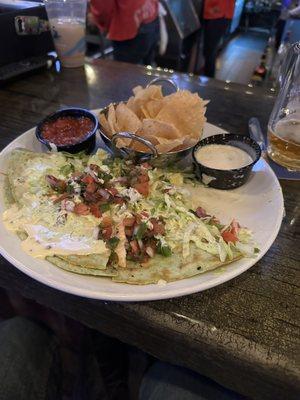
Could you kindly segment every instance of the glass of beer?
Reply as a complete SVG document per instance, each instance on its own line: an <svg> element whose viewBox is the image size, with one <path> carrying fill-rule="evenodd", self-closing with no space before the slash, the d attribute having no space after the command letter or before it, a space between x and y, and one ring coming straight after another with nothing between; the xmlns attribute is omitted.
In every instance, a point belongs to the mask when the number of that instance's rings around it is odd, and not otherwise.
<svg viewBox="0 0 300 400"><path fill-rule="evenodd" d="M85 51L85 30L86 18L87 0L44 0L44 2L50 23L56 51L63 67L78 67L84 65Z"/></svg>
<svg viewBox="0 0 300 400"><path fill-rule="evenodd" d="M268 129L268 156L277 163L291 170L300 170L300 41L292 45L287 55L285 68L283 68L284 74L282 81L282 85L269 120Z"/></svg>

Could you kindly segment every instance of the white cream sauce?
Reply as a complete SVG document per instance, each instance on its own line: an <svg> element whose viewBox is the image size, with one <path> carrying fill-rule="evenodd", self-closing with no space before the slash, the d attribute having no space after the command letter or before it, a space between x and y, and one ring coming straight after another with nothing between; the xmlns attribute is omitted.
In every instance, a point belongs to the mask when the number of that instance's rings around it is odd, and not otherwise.
<svg viewBox="0 0 300 400"><path fill-rule="evenodd" d="M26 240L21 242L21 247L25 252L33 257L40 258L45 258L46 256L75 254L79 255L96 254L105 254L109 252L102 240L94 240L90 238L76 236L68 234L63 234L52 231L45 227L40 225L28 225L24 227L28 237Z"/></svg>
<svg viewBox="0 0 300 400"><path fill-rule="evenodd" d="M196 160L204 166L215 169L224 170L238 169L250 164L254 161L249 154L243 150L237 147L229 145L210 144L199 148L195 154Z"/></svg>

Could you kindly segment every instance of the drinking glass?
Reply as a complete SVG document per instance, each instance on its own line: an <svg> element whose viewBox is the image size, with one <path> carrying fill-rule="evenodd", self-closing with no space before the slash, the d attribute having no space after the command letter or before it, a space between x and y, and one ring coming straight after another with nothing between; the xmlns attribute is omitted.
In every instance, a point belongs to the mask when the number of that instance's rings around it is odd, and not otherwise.
<svg viewBox="0 0 300 400"><path fill-rule="evenodd" d="M300 170L300 41L291 46L290 50L288 51L284 67L282 68L281 87L269 120L268 129L268 156L275 162L292 170Z"/></svg>
<svg viewBox="0 0 300 400"><path fill-rule="evenodd" d="M59 58L63 66L68 67L78 67L84 65L85 49L85 30L86 18L87 0L44 0L44 2L50 23L55 46Z"/></svg>

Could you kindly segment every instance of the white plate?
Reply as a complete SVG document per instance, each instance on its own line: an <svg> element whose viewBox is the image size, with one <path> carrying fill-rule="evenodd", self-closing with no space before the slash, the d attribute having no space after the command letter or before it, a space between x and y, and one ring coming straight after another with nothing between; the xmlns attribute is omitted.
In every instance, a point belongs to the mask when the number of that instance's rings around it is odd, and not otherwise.
<svg viewBox="0 0 300 400"><path fill-rule="evenodd" d="M225 222L235 218L243 225L253 230L255 239L261 251L256 259L245 258L220 269L190 278L162 285L152 285L140 286L115 283L106 278L83 276L67 272L56 267L47 262L34 259L21 250L19 239L13 234L5 230L1 219L0 224L0 252L9 262L29 276L47 285L66 292L90 298L120 301L139 301L169 298L195 293L221 284L244 272L256 263L268 250L277 236L283 216L283 198L281 188L275 174L265 161L262 159L255 165L254 172L248 182L243 186L232 191L223 191L205 188L199 188L199 204ZM0 171L6 171L6 159L13 148L21 147L36 151L42 151L40 143L36 140L33 128L10 143L0 154ZM219 128L210 124L205 124L205 136L224 132ZM0 182L0 214L4 212L3 195L3 176Z"/></svg>

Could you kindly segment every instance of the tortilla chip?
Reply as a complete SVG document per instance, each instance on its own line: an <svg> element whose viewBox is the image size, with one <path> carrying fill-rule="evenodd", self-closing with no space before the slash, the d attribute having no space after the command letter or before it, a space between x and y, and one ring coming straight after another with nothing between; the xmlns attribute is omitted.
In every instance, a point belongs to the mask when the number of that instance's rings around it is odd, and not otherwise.
<svg viewBox="0 0 300 400"><path fill-rule="evenodd" d="M161 109L163 105L163 100L159 99L160 100L152 100L145 104L144 107L146 110L149 116L149 118L155 118Z"/></svg>
<svg viewBox="0 0 300 400"><path fill-rule="evenodd" d="M147 88L143 88L139 86L133 89L134 95L134 97L132 97L128 100L127 104L128 108L136 114L138 118L142 120L145 116L142 109L149 101L154 100L162 99L163 97L161 86L156 85L152 85Z"/></svg>
<svg viewBox="0 0 300 400"><path fill-rule="evenodd" d="M161 85L151 85L145 88L138 86L133 89L134 96L130 97L126 104L120 103L115 109L110 106L107 118L100 116L100 121L104 130L108 130L112 134L123 131L135 133L148 140L157 147L158 153L166 153L172 151L179 151L193 146L201 138L205 121L206 101L202 100L197 93L192 93L186 90L182 90L167 96L163 97ZM140 152L149 153L149 149L144 145L135 141L128 139L119 139L117 142L117 147L129 148Z"/></svg>
<svg viewBox="0 0 300 400"><path fill-rule="evenodd" d="M178 138L181 136L179 132L176 127L172 124L159 121L152 119L144 119L140 131L137 133L143 136L152 137L152 136L157 138L174 139Z"/></svg>
<svg viewBox="0 0 300 400"><path fill-rule="evenodd" d="M149 85L151 86L145 88L139 89L140 90L134 92L136 101L137 100L141 100L144 102L146 102L152 99L163 99L162 88L160 85Z"/></svg>
<svg viewBox="0 0 300 400"><path fill-rule="evenodd" d="M132 92L134 93L135 97L138 93L139 92L143 90L143 87L140 85L137 86L132 89Z"/></svg>
<svg viewBox="0 0 300 400"><path fill-rule="evenodd" d="M189 137L185 137L183 142L173 149L172 151L179 151L190 148L190 147L195 146L198 141L197 139Z"/></svg>
<svg viewBox="0 0 300 400"><path fill-rule="evenodd" d="M130 97L126 104L128 108L138 116L139 116L140 112L140 107L135 100L135 97L133 96L131 97Z"/></svg>
<svg viewBox="0 0 300 400"><path fill-rule="evenodd" d="M145 106L142 106L141 109L142 112L144 117L147 118L151 118L151 117L146 108L146 104Z"/></svg>
<svg viewBox="0 0 300 400"><path fill-rule="evenodd" d="M117 122L115 108L113 104L110 104L109 107L108 112L107 119L112 135L119 131L119 128Z"/></svg>
<svg viewBox="0 0 300 400"><path fill-rule="evenodd" d="M206 109L204 106L204 102L196 93L192 94L187 91L179 91L163 98L163 106L155 118L156 120L174 125L180 133L180 136L190 136L198 140L201 138L205 121L205 113Z"/></svg>
<svg viewBox="0 0 300 400"><path fill-rule="evenodd" d="M133 140L131 143L130 148L136 151L142 152L145 153L151 153L151 151L148 146L147 146L142 143ZM147 136L141 133L141 134L138 132L142 137L150 142L155 146L157 146L159 143L156 137L151 136Z"/></svg>
<svg viewBox="0 0 300 400"><path fill-rule="evenodd" d="M184 139L176 137L178 134L175 127L171 125L162 123L158 121L151 119L145 119L144 118L142 128L136 133L145 139L151 142L156 148L159 153L166 153L173 150L175 148L183 145ZM145 145L136 141L132 141L131 148L137 151L145 153L151 153L151 150Z"/></svg>
<svg viewBox="0 0 300 400"><path fill-rule="evenodd" d="M132 133L136 133L138 129L142 126L141 122L134 112L133 112L123 103L119 103L115 110L116 118L118 126L119 131L123 131Z"/></svg>
<svg viewBox="0 0 300 400"><path fill-rule="evenodd" d="M156 146L157 151L161 154L166 153L173 151L175 151L175 149L181 146L183 146L183 140L179 138L177 139L171 139L171 140L163 138L158 138L158 142L160 143Z"/></svg>
<svg viewBox="0 0 300 400"><path fill-rule="evenodd" d="M111 129L110 124L109 124L107 119L103 113L100 113L99 116L99 120L101 127L101 128L107 136L111 137L113 134Z"/></svg>
<svg viewBox="0 0 300 400"><path fill-rule="evenodd" d="M87 268L75 265L67 262L59 257L55 256L49 256L45 259L57 267L70 272L84 275L88 275L103 276L112 277L117 275L117 271L116 270L112 268L108 268L104 270L98 269Z"/></svg>

